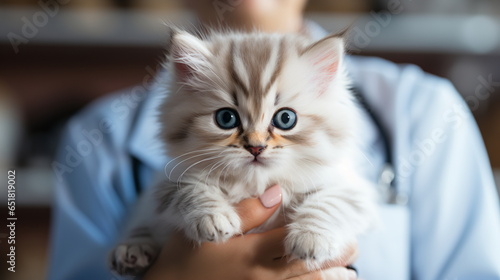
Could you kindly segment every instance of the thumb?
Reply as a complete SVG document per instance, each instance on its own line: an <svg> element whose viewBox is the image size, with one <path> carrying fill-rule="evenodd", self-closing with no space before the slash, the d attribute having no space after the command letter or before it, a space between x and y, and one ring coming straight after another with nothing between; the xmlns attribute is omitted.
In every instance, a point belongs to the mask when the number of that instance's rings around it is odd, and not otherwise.
<svg viewBox="0 0 500 280"><path fill-rule="evenodd" d="M259 198L252 198L246 199L235 205L235 209L236 209L242 222L242 232L245 233L254 228L262 224L269 218L273 215L273 214L279 207L282 197L281 189L279 185L274 185L266 190Z"/></svg>

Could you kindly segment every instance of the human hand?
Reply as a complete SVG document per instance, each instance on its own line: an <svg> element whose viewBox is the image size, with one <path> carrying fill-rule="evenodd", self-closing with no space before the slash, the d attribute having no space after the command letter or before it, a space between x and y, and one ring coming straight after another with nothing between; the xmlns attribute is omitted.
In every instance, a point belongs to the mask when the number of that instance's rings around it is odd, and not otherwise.
<svg viewBox="0 0 500 280"><path fill-rule="evenodd" d="M351 270L344 268L355 259L357 252L356 245L351 246L339 260L333 260L325 263L322 271L309 272L304 262L297 260L289 262L284 255L284 248L283 241L286 235L285 228L279 228L263 233L242 235L233 237L224 243L203 243L199 246L194 246L192 242L186 239L182 233L176 233L165 244L156 261L143 278L145 280L165 279L186 280L254 279L265 280L289 279L296 280L312 280L316 279L333 280L356 279ZM242 231L247 232L265 222L279 207L281 200L281 190L277 185L267 190L260 199L254 198L244 200L235 206L242 221Z"/></svg>

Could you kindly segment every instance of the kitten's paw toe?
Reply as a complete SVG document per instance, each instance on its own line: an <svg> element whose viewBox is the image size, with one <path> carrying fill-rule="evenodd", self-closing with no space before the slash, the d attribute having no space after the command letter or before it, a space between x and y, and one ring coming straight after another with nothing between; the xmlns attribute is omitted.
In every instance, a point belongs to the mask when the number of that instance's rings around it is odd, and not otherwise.
<svg viewBox="0 0 500 280"><path fill-rule="evenodd" d="M117 246L111 254L110 259L111 257L110 263L111 269L120 275L127 275L136 276L142 274L152 263L156 257L159 251L159 249L155 244L151 243L139 243L135 244L122 244Z"/></svg>
<svg viewBox="0 0 500 280"><path fill-rule="evenodd" d="M292 259L300 259L305 261L309 269L317 269L323 262L335 259L341 255L343 248L341 240L336 240L335 236L330 234L304 230L293 230L288 233L285 242L285 249L288 256Z"/></svg>
<svg viewBox="0 0 500 280"><path fill-rule="evenodd" d="M209 241L210 242L223 242L235 235L240 233L241 222L238 215L233 211L226 211L228 212L213 213L200 217L198 221L194 230L197 233L195 239L201 242Z"/></svg>

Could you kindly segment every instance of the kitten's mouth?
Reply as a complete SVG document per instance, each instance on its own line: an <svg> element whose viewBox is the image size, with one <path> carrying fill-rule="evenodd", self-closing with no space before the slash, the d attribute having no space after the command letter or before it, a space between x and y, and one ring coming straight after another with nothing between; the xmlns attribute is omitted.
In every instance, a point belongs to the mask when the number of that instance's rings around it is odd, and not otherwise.
<svg viewBox="0 0 500 280"><path fill-rule="evenodd" d="M263 160L256 157L254 157L254 159L249 163L252 165L260 166L264 166L265 164L261 161Z"/></svg>

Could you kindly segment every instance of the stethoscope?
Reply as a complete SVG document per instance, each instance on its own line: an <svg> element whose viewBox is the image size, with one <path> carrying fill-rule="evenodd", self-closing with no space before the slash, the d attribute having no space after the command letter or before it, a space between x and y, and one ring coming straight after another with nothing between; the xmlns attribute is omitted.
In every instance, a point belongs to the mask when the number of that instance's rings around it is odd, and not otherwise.
<svg viewBox="0 0 500 280"><path fill-rule="evenodd" d="M380 171L377 188L381 202L386 204L401 205L406 205L408 201L407 195L401 192L399 192L396 183L396 171L393 164L393 157L390 139L386 130L378 117L362 93L359 87L354 86L351 89L355 98L368 115L380 134L385 152L385 161L382 170Z"/></svg>
<svg viewBox="0 0 500 280"><path fill-rule="evenodd" d="M406 205L408 201L407 195L402 192L399 192L396 183L396 174L393 162L393 156L388 134L382 124L380 120L362 93L359 87L353 87L351 90L359 104L366 112L377 129L381 136L385 152L385 162L379 176L377 184L377 188L380 200L382 203L395 205ZM141 163L137 158L132 157L131 160L135 189L137 194L140 194L143 190L140 178L140 171L139 171ZM138 108L139 111L142 108Z"/></svg>

